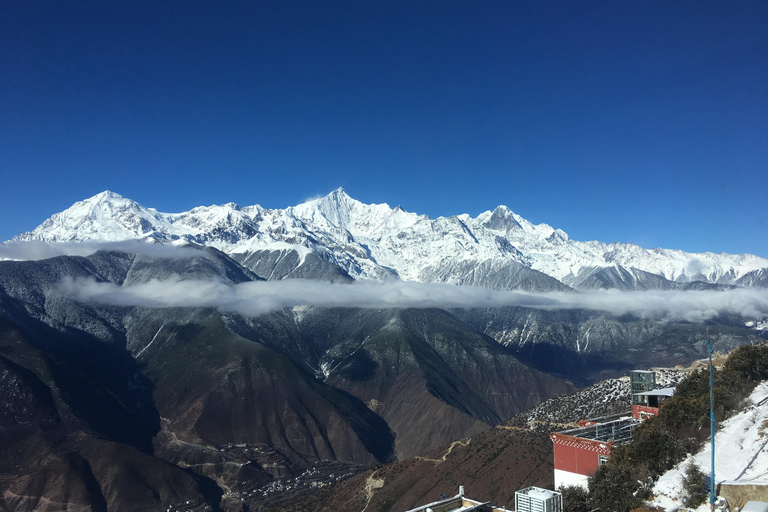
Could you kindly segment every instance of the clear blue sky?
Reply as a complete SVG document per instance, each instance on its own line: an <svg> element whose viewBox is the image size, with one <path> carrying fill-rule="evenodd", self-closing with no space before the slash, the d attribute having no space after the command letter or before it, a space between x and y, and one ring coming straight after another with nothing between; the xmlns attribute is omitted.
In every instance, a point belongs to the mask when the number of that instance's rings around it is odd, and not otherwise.
<svg viewBox="0 0 768 512"><path fill-rule="evenodd" d="M768 1L509 1L324 1L258 0L224 2L183 0L115 2L75 0L0 2L0 241L34 228L50 215L107 188L167 213L223 202L283 208L341 187L361 202L382 202L432 216L479 213L503 203L532 222L548 222L578 240L618 241L693 251L768 253Z"/></svg>

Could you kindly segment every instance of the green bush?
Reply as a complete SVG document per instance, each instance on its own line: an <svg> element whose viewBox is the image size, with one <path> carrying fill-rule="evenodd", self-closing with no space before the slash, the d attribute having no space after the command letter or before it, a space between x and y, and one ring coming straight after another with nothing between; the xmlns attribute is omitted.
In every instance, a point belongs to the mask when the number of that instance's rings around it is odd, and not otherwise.
<svg viewBox="0 0 768 512"><path fill-rule="evenodd" d="M663 429L671 433L684 443L684 448L688 451L696 450L709 435L710 411L709 370L703 369L690 374L678 384L675 395L666 401L661 409L658 417ZM740 349L758 349L762 347L745 346L735 350L725 363L723 370L716 371L714 386L715 417L720 422L742 408L744 399L749 395L757 382L745 375L759 375L762 367L759 361L766 349L753 351Z"/></svg>
<svg viewBox="0 0 768 512"><path fill-rule="evenodd" d="M640 486L629 467L611 462L598 468L594 476L589 482L589 498L588 503L591 509L598 509L602 512L627 512L642 505L642 500L634 495Z"/></svg>
<svg viewBox="0 0 768 512"><path fill-rule="evenodd" d="M687 427L702 428L709 424L709 375L707 370L699 370L690 374L679 383L673 396L667 400L660 410L659 415L659 420L662 424L664 429L676 435Z"/></svg>
<svg viewBox="0 0 768 512"><path fill-rule="evenodd" d="M756 382L768 379L768 344L760 345L747 345L739 347L733 350L724 365L724 370L728 372L733 372L751 381Z"/></svg>
<svg viewBox="0 0 768 512"><path fill-rule="evenodd" d="M577 486L562 486L557 490L562 494L563 500L563 510L569 512L590 512L591 509L588 503L588 492L583 487Z"/></svg>
<svg viewBox="0 0 768 512"><path fill-rule="evenodd" d="M612 459L619 463L638 469L646 468L654 480L664 472L675 466L686 455L682 444L677 437L664 428L658 418L652 417L647 419L635 429L631 442L626 445L617 447L612 450Z"/></svg>
<svg viewBox="0 0 768 512"><path fill-rule="evenodd" d="M683 484L684 495L683 496L683 506L690 508L696 508L705 502L708 495L706 477L696 464L690 462L686 468Z"/></svg>

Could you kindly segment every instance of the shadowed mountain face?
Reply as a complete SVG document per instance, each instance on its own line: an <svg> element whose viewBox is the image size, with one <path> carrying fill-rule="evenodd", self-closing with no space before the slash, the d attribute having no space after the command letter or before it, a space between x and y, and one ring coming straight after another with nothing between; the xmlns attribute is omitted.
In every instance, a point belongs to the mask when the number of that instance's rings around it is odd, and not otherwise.
<svg viewBox="0 0 768 512"><path fill-rule="evenodd" d="M259 278L219 251L204 249L198 257L175 259L100 252L88 257L61 257L35 262L0 262L0 391L4 397L0 411L0 505L10 510L82 509L105 510L153 510L185 502L237 510L240 495L301 480L303 474L325 468L317 478L358 472L365 466L427 452L456 438L476 433L546 398L572 390L572 385L520 363L509 350L442 310L383 310L296 308L252 318L199 308L116 307L75 301L62 293L60 283L66 277L83 277L119 285L143 283L156 279L216 279L234 284Z"/></svg>
<svg viewBox="0 0 768 512"><path fill-rule="evenodd" d="M274 350L283 352L313 371L322 381L359 398L387 422L396 434L395 444L398 457L409 456L431 450L448 440L484 429L555 394L565 392L571 386L521 363L509 351L488 337L469 330L453 316L442 310L389 310L308 309L267 316L241 324L232 323L232 329L247 338L263 338Z"/></svg>
<svg viewBox="0 0 768 512"><path fill-rule="evenodd" d="M554 466L552 443L548 436L551 432L563 429L579 420L611 414L625 413L631 405L630 381L621 379L609 379L574 393L553 398L492 428L467 438L455 441L430 453L380 466L328 487L312 496L295 498L266 509L272 512L357 512L361 510L374 510L382 512L397 512L422 506L438 500L441 493L450 496L455 495L459 486L464 486L468 497L481 501L490 501L493 505L515 510L514 491L533 485L544 487L553 486ZM672 371L664 373L668 383L677 382L683 374Z"/></svg>
<svg viewBox="0 0 768 512"><path fill-rule="evenodd" d="M759 333L746 328L741 317L722 315L706 325L687 322L662 322L625 315L619 317L586 310L569 310L551 311L514 307L507 308L452 310L453 315L465 325L489 336L509 349L516 357L540 370L585 386L602 379L624 375L631 369L658 366L671 366L707 356L707 326L716 325L718 350L729 350L737 346L761 342Z"/></svg>
<svg viewBox="0 0 768 512"><path fill-rule="evenodd" d="M314 253L310 253L302 258L296 250L261 250L247 253L234 253L232 258L261 278L269 280L276 280L290 278L302 278L317 279L332 282L349 282L354 281L342 268L330 262L322 260Z"/></svg>
<svg viewBox="0 0 768 512"><path fill-rule="evenodd" d="M220 314L212 310L173 309L169 310L133 310L128 316L130 345L143 372L155 385L154 400L161 416L168 421L163 427L181 441L198 444L220 445L230 443L265 443L276 448L290 459L338 459L365 464L392 459L392 435L386 423L356 398L317 379L285 355L262 344L242 337L227 328Z"/></svg>
<svg viewBox="0 0 768 512"><path fill-rule="evenodd" d="M183 257L164 257L100 251L88 257L60 257L32 262L0 261L0 443L0 510L164 510L176 504L237 510L260 495L264 503L276 504L363 471L365 467L428 453L452 441L475 435L548 398L574 390L569 380L587 383L602 375L624 374L628 368L677 363L701 356L706 351L702 325L657 322L584 311L547 311L518 308L458 310L295 307L253 317L206 308L111 306L98 302L78 301L63 292L61 281L73 277L121 286L169 282L210 282L233 284L292 276L291 272L317 271L304 277L345 281L344 276L318 260L291 261L283 268L273 252L251 255L247 268L215 248L189 248ZM736 318L719 318L720 347L752 342L756 336Z"/></svg>
<svg viewBox="0 0 768 512"><path fill-rule="evenodd" d="M3 491L0 503L4 510L24 511L51 510L152 510L171 503L218 501L217 488L208 480L151 455L151 439L159 426L159 419L142 379L125 371L128 359L117 357L119 351L99 350L99 346L110 347L97 340L86 348L94 350L87 359L85 346L94 340L85 335L81 346L73 346L72 340L48 330L49 349L57 343L71 351L68 358L66 352L40 348L42 328L35 333L36 342L30 342L23 332L0 317L0 393L4 397L0 407L0 487Z"/></svg>

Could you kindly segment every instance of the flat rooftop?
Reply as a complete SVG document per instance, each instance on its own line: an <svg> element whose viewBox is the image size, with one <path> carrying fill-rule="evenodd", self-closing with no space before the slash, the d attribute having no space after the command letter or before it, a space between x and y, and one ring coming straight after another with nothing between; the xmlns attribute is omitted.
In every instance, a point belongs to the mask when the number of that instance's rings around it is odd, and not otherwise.
<svg viewBox="0 0 768 512"><path fill-rule="evenodd" d="M656 389L651 391L643 392L633 393L633 395L656 396L663 396L670 397L674 395L676 388L673 387L669 388L664 388Z"/></svg>
<svg viewBox="0 0 768 512"><path fill-rule="evenodd" d="M617 420L597 424L558 432L559 434L603 442L613 441L615 443L619 443L627 441L631 438L633 429L641 422L634 418L622 418Z"/></svg>
<svg viewBox="0 0 768 512"><path fill-rule="evenodd" d="M406 512L426 512L428 509L434 512L513 512L501 507L495 507L489 502L481 502L457 495L458 496L451 497L412 509Z"/></svg>

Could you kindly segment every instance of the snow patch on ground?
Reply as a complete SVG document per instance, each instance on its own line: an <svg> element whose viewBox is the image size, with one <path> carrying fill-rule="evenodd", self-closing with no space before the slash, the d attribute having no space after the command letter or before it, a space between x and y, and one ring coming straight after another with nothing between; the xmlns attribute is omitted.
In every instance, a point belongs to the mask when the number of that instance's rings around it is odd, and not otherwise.
<svg viewBox="0 0 768 512"><path fill-rule="evenodd" d="M768 320L764 321L749 321L744 324L748 327L754 329L757 331L767 331L768 329Z"/></svg>
<svg viewBox="0 0 768 512"><path fill-rule="evenodd" d="M716 483L729 482L737 482L745 484L768 484L768 399L768 381L764 381L756 387L748 399L749 405L745 410L722 423L720 429L715 436L715 471ZM682 506L682 483L686 468L692 460L705 474L710 475L711 455L711 447L709 441L699 453L692 455L659 478L653 490L655 498L652 503L668 510L674 510ZM702 512L709 510L708 501L696 510Z"/></svg>
<svg viewBox="0 0 768 512"><path fill-rule="evenodd" d="M631 408L631 389L629 377L625 376L617 379L608 379L570 394L558 396L548 400L520 414L517 418L522 418L527 422L543 422L565 424L581 420L594 419L619 413L628 413ZM656 375L656 388L674 387L684 377L685 373L676 368L652 368Z"/></svg>

